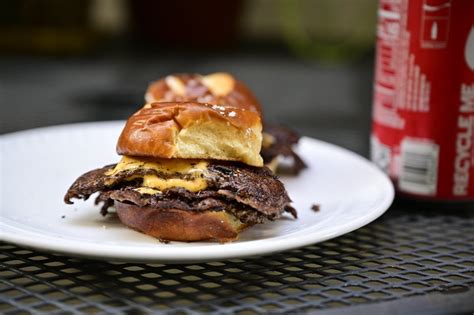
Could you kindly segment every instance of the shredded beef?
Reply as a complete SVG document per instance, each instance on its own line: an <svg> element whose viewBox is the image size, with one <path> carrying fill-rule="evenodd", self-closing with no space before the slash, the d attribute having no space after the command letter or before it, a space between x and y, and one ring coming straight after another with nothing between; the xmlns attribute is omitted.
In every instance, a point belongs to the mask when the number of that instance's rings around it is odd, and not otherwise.
<svg viewBox="0 0 474 315"><path fill-rule="evenodd" d="M114 168L114 164L98 169L92 170L80 176L72 185L68 190L64 198L65 203L70 204L74 203L70 200L74 198L87 200L91 194L95 193L95 192L104 190L106 187L105 182L107 178L105 175L106 172Z"/></svg>
<svg viewBox="0 0 474 315"><path fill-rule="evenodd" d="M175 198L163 193L158 193L153 195L149 194L142 194L130 188L125 188L117 190L113 190L101 193L98 197L98 201L114 200L126 203L134 204L141 207L148 206L160 209L177 209L191 211L204 211L208 210L215 211L224 210L226 205L224 201L209 196L200 198L196 196L195 198Z"/></svg>
<svg viewBox="0 0 474 315"><path fill-rule="evenodd" d="M159 174L155 170L137 169L123 171L113 175L105 174L115 166L111 165L85 173L74 182L64 197L65 203L72 203L71 198L86 199L95 192L100 192L95 204L103 202L101 212L104 216L112 205L114 200L134 204L141 207L148 206L163 209L177 209L189 211L226 211L232 213L244 223L260 223L266 218L272 220L279 217L284 210L296 217L296 211L289 206L290 200L282 184L267 167L259 168L237 163L212 161L209 166L205 176L208 188L198 192L192 192L182 188L172 188L156 194L141 194L133 189L141 185L141 180L136 178L151 173L155 173L161 177L169 177L170 175Z"/></svg>
<svg viewBox="0 0 474 315"><path fill-rule="evenodd" d="M107 203L114 200L125 203L129 203L137 205L141 207L148 206L158 209L176 209L188 211L225 211L231 213L242 222L248 224L254 224L263 222L266 218L273 219L273 217L268 217L262 213L256 211L250 207L240 204L234 200L229 200L213 191L207 190L194 193L181 188L177 188L169 189L163 193L153 194L141 194L131 188L125 188L118 190L113 190L100 193L96 200L96 203L103 202ZM106 211L102 213L104 215L108 212Z"/></svg>
<svg viewBox="0 0 474 315"><path fill-rule="evenodd" d="M279 156L288 158L292 158L293 161L290 167L284 168L278 168L278 171L284 173L298 174L303 169L307 167L305 163L293 150L293 146L298 143L300 136L294 131L279 125L266 125L264 131L269 134L274 138L274 142L268 147L262 147L261 154L265 164L269 163Z"/></svg>
<svg viewBox="0 0 474 315"><path fill-rule="evenodd" d="M263 213L268 216L278 216L287 204L291 202L282 183L275 177L269 169L265 167L261 168L253 167L235 163L216 163L209 166L213 187L220 193L243 204L247 205Z"/></svg>
<svg viewBox="0 0 474 315"><path fill-rule="evenodd" d="M108 165L102 168L93 170L84 174L77 179L69 189L64 198L65 203L72 204L71 199L75 198L87 200L91 194L100 191L102 191L110 187L125 186L137 186L138 183L133 180L127 182L126 179L136 176L143 176L149 174L154 174L164 179L171 178L180 178L185 179L189 177L189 176L177 173L173 174L156 172L156 170L139 168L123 171L113 175L105 175L108 171L114 168L116 164Z"/></svg>

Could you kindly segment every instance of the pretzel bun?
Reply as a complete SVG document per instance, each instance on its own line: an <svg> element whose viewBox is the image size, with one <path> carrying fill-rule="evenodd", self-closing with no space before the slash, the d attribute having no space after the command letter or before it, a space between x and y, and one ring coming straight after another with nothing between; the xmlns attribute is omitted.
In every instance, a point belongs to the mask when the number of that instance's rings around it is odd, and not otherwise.
<svg viewBox="0 0 474 315"><path fill-rule="evenodd" d="M262 127L259 112L229 105L215 105L192 102L164 102L162 103L149 103L129 118L119 138L117 146L117 153L124 155L164 158L209 159L239 161L254 166L262 166L263 162L260 153L262 138Z"/></svg>
<svg viewBox="0 0 474 315"><path fill-rule="evenodd" d="M202 127L192 131L197 136L188 140L190 144L197 140L200 146L206 146L205 150L198 149L195 142L192 150L179 151L171 157L196 158L205 158L240 161L253 166L262 166L263 162L259 155L261 144L256 143L261 140L261 122L256 123L251 116L258 115L261 119L261 107L256 98L245 84L228 73L219 72L207 75L191 74L172 74L150 84L145 95L146 102L194 102L215 105L210 107L220 112L228 110L230 116L236 115L230 124L234 127L213 122L207 126L214 128L214 134L207 132L202 133Z"/></svg>
<svg viewBox="0 0 474 315"><path fill-rule="evenodd" d="M180 241L198 241L213 240L221 242L227 242L235 240L238 236L239 232L247 226L230 214L223 211L188 211L176 209L169 209L163 210L150 207L141 207L116 201L115 206L118 216L122 223L131 228L146 234L163 240Z"/></svg>
<svg viewBox="0 0 474 315"><path fill-rule="evenodd" d="M242 81L238 80L230 74L221 72L207 75L191 74L173 74L151 83L148 88L145 95L146 103L157 102L184 101L192 101L225 106L227 105L246 109L250 111L257 112L261 115L261 106L251 91Z"/></svg>

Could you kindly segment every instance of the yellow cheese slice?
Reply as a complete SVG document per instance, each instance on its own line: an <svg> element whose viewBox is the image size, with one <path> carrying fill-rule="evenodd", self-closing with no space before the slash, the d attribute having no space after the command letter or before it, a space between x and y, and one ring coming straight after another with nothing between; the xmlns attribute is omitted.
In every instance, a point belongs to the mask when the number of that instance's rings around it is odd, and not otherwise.
<svg viewBox="0 0 474 315"><path fill-rule="evenodd" d="M143 176L142 188L149 188L161 191L171 188L177 187L181 187L193 192L199 191L204 189L208 186L205 178L205 174L207 170L208 163L206 161L198 160L172 159L151 159L127 156L123 156L120 162L111 170L106 173L107 176L112 176L118 174L119 172L137 169L153 169L160 173L168 175L166 179L153 174ZM179 175L187 175L186 179L171 176L174 174ZM151 193L142 189L143 193ZM132 178L136 178L135 174Z"/></svg>

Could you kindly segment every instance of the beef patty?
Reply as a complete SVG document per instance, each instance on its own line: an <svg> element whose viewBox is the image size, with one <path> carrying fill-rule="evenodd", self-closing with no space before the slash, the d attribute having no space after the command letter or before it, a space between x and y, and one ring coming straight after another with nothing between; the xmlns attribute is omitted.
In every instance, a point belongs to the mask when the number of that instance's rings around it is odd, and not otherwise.
<svg viewBox="0 0 474 315"><path fill-rule="evenodd" d="M291 201L287 194L283 185L267 167L260 168L243 165L245 164L211 161L204 176L207 183L206 189L196 192L192 192L183 188L171 188L155 194L137 192L136 188L141 185L141 176L153 174L163 178L185 178L187 175L177 174L166 174L160 173L153 169L135 169L122 171L112 175L107 175L107 172L116 166L110 165L86 173L79 177L68 190L64 198L65 203L71 204L73 198L82 199L88 199L91 194L100 192L95 203L103 203L101 214L107 214L107 209L112 206L115 201L133 204L140 207L149 206L158 209L177 209L185 211L226 211L232 214L244 223L249 224L261 223L266 219L272 220L281 216L282 212L286 211L297 217L296 210L289 205Z"/></svg>

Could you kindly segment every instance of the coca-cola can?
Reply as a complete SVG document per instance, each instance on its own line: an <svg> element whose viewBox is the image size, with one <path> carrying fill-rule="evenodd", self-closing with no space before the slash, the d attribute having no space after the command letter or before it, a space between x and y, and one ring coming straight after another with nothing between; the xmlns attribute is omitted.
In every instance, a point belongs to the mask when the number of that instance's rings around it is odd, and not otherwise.
<svg viewBox="0 0 474 315"><path fill-rule="evenodd" d="M474 201L474 0L380 0L378 15L377 38L373 104L373 123L371 139L371 159L391 177L400 194L429 200L464 201Z"/></svg>

